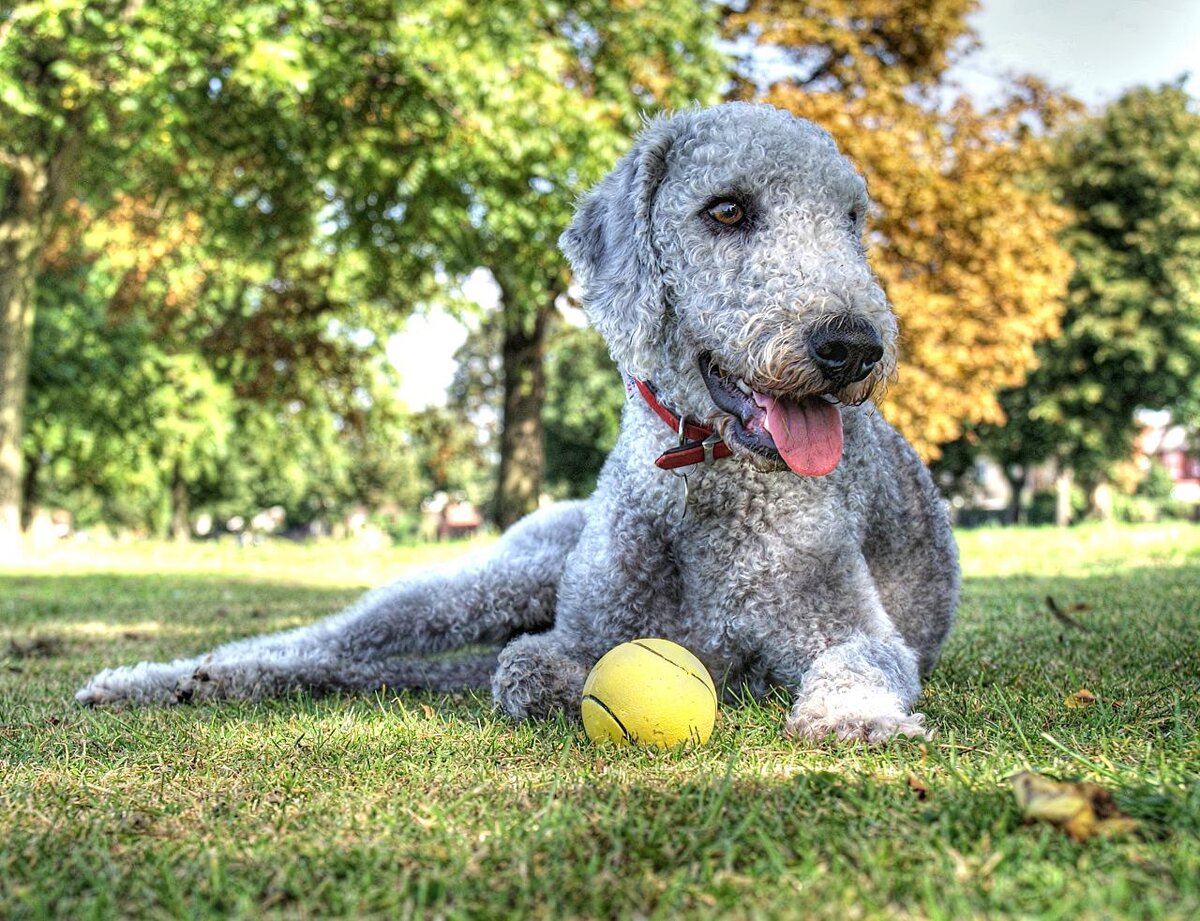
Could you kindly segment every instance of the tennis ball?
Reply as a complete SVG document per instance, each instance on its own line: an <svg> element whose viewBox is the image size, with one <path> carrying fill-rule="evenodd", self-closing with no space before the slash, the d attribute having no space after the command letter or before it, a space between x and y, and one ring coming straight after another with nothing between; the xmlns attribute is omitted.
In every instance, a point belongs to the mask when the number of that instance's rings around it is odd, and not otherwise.
<svg viewBox="0 0 1200 921"><path fill-rule="evenodd" d="M594 666L583 686L582 715L585 730L592 741L610 740L622 745L633 744L669 748L689 740L701 744L707 741L715 723L717 700L714 684L705 666L686 648L665 639L643 638L619 645L608 652Z"/></svg>

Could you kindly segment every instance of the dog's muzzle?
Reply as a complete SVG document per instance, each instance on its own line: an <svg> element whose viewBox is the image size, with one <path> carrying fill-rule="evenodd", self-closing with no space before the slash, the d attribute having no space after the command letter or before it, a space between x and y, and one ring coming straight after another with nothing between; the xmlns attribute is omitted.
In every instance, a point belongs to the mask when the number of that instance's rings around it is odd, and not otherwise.
<svg viewBox="0 0 1200 921"><path fill-rule="evenodd" d="M831 472L841 460L843 445L842 419L838 407L822 394L792 396L757 390L717 366L711 353L703 353L699 359L702 378L716 407L727 415L721 433L725 440L749 453L787 468L801 476L824 476Z"/></svg>

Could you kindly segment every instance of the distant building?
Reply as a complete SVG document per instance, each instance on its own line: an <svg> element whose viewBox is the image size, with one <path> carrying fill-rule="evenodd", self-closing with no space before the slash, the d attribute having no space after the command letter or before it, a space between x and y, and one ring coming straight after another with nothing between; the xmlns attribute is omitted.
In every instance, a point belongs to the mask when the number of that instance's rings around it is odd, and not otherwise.
<svg viewBox="0 0 1200 921"><path fill-rule="evenodd" d="M1138 415L1142 427L1135 443L1135 461L1144 471L1149 469L1152 463L1157 462L1167 471L1174 484L1172 498L1181 502L1200 504L1200 435L1195 431L1174 423L1167 412L1145 412Z"/></svg>
<svg viewBox="0 0 1200 921"><path fill-rule="evenodd" d="M440 491L423 502L421 507L422 519L420 535L427 540L435 539L439 541L467 538L478 532L485 521L473 504L462 496L452 496Z"/></svg>

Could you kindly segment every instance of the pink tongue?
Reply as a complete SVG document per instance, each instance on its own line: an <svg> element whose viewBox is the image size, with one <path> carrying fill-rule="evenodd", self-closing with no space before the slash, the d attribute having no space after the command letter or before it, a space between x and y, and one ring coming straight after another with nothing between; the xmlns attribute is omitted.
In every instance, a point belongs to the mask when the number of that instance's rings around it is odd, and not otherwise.
<svg viewBox="0 0 1200 921"><path fill-rule="evenodd" d="M803 476L824 476L833 471L841 459L843 448L843 433L841 415L836 406L816 396L798 402L755 393L756 400L766 411L766 428L787 465L796 473Z"/></svg>

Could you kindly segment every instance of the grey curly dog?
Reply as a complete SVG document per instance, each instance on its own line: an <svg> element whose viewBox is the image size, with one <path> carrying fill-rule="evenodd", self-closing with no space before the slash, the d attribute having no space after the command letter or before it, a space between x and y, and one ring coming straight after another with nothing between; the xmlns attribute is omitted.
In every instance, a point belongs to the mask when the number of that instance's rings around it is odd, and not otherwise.
<svg viewBox="0 0 1200 921"><path fill-rule="evenodd" d="M784 687L795 697L785 732L798 737L883 740L896 735L925 735L924 716L911 711L952 623L958 590L957 554L942 503L919 458L869 402L894 374L897 328L893 312L866 261L862 236L868 201L864 182L824 130L772 107L736 103L652 120L617 167L585 198L560 242L583 292L584 307L629 382L621 432L591 500L540 510L511 529L483 558L376 589L344 612L303 628L232 643L201 657L104 670L76 694L87 705L162 704L213 698L253 699L295 692L369 692L383 687L446 689L490 684L497 706L515 719L579 714L582 681L599 656L618 643L642 636L668 637L698 654L727 694Z"/></svg>

